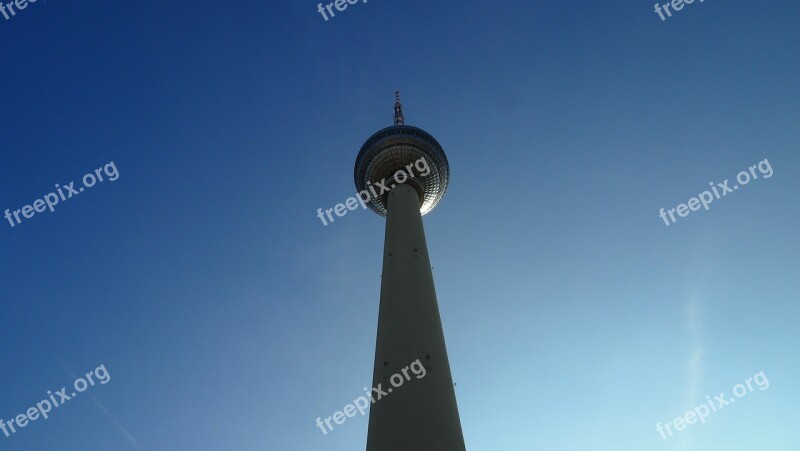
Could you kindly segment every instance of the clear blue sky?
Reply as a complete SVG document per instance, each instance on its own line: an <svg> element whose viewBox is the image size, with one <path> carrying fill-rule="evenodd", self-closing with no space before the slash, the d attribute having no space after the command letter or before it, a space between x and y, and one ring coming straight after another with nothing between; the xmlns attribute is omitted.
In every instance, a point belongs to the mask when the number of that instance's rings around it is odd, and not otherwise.
<svg viewBox="0 0 800 451"><path fill-rule="evenodd" d="M357 416L324 437L313 421L343 408L371 382L384 221L370 211L357 210L325 227L315 215L354 194L352 167L359 147L374 131L391 124L393 91L401 89L407 122L433 133L447 151L452 171L450 190L425 223L467 448L471 451L708 451L798 451L800 380L798 185L800 178L800 2L696 1L663 23L647 1L453 2L369 0L324 21L313 1L39 2L0 23L0 211L18 209L112 161L120 174L17 225L0 223L0 418L7 421L92 369L105 364L111 377L0 442L1 450L217 450L346 451L364 449L368 418ZM763 370L770 384L664 441L654 429ZM767 158L773 173L666 227L657 210L675 206Z"/></svg>

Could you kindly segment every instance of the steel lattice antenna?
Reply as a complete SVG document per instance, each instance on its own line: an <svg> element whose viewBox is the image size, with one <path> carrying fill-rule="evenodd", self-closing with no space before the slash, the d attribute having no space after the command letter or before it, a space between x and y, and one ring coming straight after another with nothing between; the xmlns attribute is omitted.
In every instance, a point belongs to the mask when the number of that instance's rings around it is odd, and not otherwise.
<svg viewBox="0 0 800 451"><path fill-rule="evenodd" d="M399 91L395 91L396 100L394 110L395 110L394 117L394 125L404 125L404 118L402 110L402 105L400 101L400 95Z"/></svg>

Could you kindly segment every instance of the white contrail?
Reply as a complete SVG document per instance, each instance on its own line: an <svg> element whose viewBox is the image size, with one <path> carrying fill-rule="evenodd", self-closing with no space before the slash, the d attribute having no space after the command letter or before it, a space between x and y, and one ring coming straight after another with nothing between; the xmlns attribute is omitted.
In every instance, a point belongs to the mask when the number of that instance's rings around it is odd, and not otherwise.
<svg viewBox="0 0 800 451"><path fill-rule="evenodd" d="M696 290L692 290L686 301L684 307L686 326L689 332L690 338L690 349L689 358L687 363L688 371L688 381L685 393L687 406L692 406L696 404L700 398L699 390L701 385L703 374L703 355L704 351L702 341L702 332L703 328L702 317L702 312L699 298L700 296ZM681 448L686 450L687 446L688 434L681 435Z"/></svg>
<svg viewBox="0 0 800 451"><path fill-rule="evenodd" d="M88 394L97 408L112 421L117 428L137 451L144 451L144 449L126 428L119 422L93 393L89 392ZM64 370L75 380L79 377L68 367L67 367L59 357L59 362Z"/></svg>
<svg viewBox="0 0 800 451"><path fill-rule="evenodd" d="M699 395L698 391L703 375L703 349L701 333L702 333L702 315L697 294L693 293L689 298L685 307L687 327L689 329L691 342L690 357L688 362L689 376L689 383L687 391L689 402L693 404L697 402Z"/></svg>
<svg viewBox="0 0 800 451"><path fill-rule="evenodd" d="M144 448L141 447L136 439L129 432L108 410L102 403L102 402L97 399L95 395L89 393L94 403L98 409L102 412L110 419L126 438L129 442L136 450L140 451L144 451Z"/></svg>

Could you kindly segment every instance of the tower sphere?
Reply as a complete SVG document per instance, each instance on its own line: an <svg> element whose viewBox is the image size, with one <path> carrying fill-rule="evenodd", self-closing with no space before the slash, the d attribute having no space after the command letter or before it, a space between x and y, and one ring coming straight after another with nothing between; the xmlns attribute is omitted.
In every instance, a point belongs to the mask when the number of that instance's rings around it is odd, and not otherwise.
<svg viewBox="0 0 800 451"><path fill-rule="evenodd" d="M395 186L404 183L414 187L419 196L422 216L431 211L438 203L446 192L450 178L449 165L444 151L439 143L428 133L416 127L405 125L398 97L395 106L395 125L383 129L373 134L362 146L355 162L354 177L357 191L367 190L370 194L369 208L381 216L386 216L388 192L381 194L381 190L375 183L382 183L389 190ZM395 177L403 178L399 171L403 172L409 177L404 182ZM379 197L373 196L369 188L370 184ZM429 169L429 173L422 175Z"/></svg>

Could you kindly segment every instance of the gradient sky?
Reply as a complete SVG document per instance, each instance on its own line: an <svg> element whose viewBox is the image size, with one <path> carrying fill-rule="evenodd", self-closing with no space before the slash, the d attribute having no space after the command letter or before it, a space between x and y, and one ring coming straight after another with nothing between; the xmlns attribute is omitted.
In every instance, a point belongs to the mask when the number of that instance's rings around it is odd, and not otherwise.
<svg viewBox="0 0 800 451"><path fill-rule="evenodd" d="M441 142L451 163L452 181L443 202L424 220L467 448L471 451L751 451L797 451L800 390L798 183L800 179L800 2L708 1L688 6L663 23L647 1L453 2L369 0L324 21L312 1L37 2L7 21L0 17L1 209L15 210L113 160L120 175L15 226L0 225L0 418L8 420L103 363L112 381L93 388L0 442L0 450L220 450L347 451L364 449L368 419L357 415L325 437L313 422L345 407L372 381L384 220L370 211L357 210L325 227L315 215L354 194L352 171L358 148L374 131L391 124L394 89L401 89L407 124L423 127ZM667 227L658 215L659 208L671 208L767 158L775 175L754 182ZM654 429L761 371L769 378L769 389L756 391L665 441Z"/></svg>

